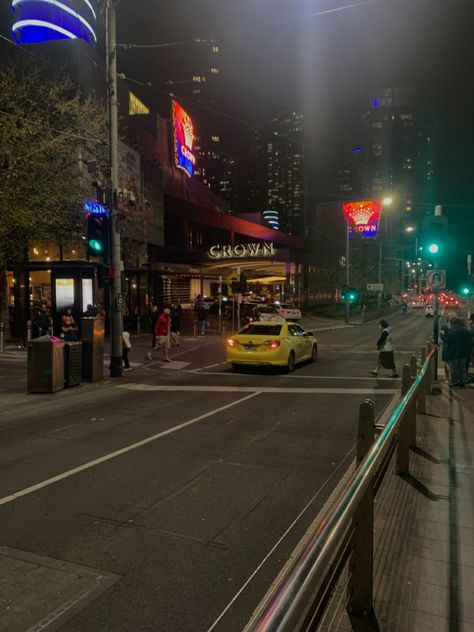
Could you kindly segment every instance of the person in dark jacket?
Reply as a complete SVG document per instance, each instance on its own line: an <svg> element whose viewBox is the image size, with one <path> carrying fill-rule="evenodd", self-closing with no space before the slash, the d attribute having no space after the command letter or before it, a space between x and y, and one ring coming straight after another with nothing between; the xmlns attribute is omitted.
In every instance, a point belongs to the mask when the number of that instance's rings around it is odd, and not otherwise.
<svg viewBox="0 0 474 632"><path fill-rule="evenodd" d="M467 360L470 356L471 350L471 336L462 319L454 318L451 322L451 328L446 337L446 356L449 364L451 379L450 387L455 387L464 388L467 381Z"/></svg>

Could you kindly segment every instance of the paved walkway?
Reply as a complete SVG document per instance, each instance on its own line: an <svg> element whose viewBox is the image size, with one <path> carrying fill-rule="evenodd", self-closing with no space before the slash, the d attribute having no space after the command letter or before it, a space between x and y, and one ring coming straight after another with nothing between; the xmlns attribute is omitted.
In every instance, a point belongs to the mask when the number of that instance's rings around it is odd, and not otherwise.
<svg viewBox="0 0 474 632"><path fill-rule="evenodd" d="M376 499L374 534L374 584L375 612L380 630L388 632L472 632L474 628L474 389L451 390L443 384L441 394L427 398L427 414L417 416L417 448L411 453L410 476L403 479L394 473L394 460ZM340 581L333 600L339 606L331 609L319 629L326 631L372 631L376 629L357 619L351 623L345 610L347 574Z"/></svg>

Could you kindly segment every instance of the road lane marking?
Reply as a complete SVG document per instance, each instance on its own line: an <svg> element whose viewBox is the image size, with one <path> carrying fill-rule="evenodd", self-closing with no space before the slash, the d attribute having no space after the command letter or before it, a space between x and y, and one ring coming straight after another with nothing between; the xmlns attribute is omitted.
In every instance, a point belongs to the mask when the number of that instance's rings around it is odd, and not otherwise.
<svg viewBox="0 0 474 632"><path fill-rule="evenodd" d="M327 479L323 483L320 487L296 517L286 530L280 537L245 582L211 625L206 632L212 632L244 591L285 539L291 532L325 488L331 481L354 450L353 446L344 456Z"/></svg>
<svg viewBox="0 0 474 632"><path fill-rule="evenodd" d="M0 506L7 504L27 495L99 465L131 451L144 446L161 438L167 436L223 411L242 403L258 395L258 390L246 396L225 405L203 414L156 434L129 445L79 466L66 471L62 473L16 492L0 499Z"/></svg>
<svg viewBox="0 0 474 632"><path fill-rule="evenodd" d="M150 392L211 392L236 393L240 392L255 393L296 394L336 394L359 395L392 395L400 389L351 388L307 388L248 386L213 386L191 385L170 385L164 386L149 384L130 383L118 385L115 388L137 391Z"/></svg>
<svg viewBox="0 0 474 632"><path fill-rule="evenodd" d="M220 363L217 363L213 364L203 367L205 369L215 368L216 367L220 365Z"/></svg>
<svg viewBox="0 0 474 632"><path fill-rule="evenodd" d="M294 379L339 380L366 381L376 382L377 381L387 381L395 383L402 378L382 377L377 377L369 375L365 377L345 376L328 376L306 375L290 375L286 374L282 375L274 374L276 375L254 374L248 374L251 375L256 375L259 377L267 377L283 379ZM242 377L242 374L231 372L214 372L206 371L203 375L239 377ZM203 371L201 369L187 370L184 372L194 373Z"/></svg>
<svg viewBox="0 0 474 632"><path fill-rule="evenodd" d="M162 366L163 369L180 370L184 369L185 367L189 366L190 362L181 361L177 361L173 360L172 362L168 363L164 363L163 368Z"/></svg>

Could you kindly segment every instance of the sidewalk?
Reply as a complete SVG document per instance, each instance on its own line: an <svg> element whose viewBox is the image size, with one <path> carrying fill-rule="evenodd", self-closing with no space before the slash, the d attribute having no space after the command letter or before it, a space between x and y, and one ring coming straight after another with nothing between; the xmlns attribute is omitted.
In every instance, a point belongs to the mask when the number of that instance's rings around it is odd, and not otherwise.
<svg viewBox="0 0 474 632"><path fill-rule="evenodd" d="M441 395L431 396L427 401L427 414L417 416L417 449L411 452L410 476L402 478L394 474L395 456L375 501L374 540L374 607L380 631L392 632L472 632L474 628L474 390L451 390L444 384ZM340 604L330 623L326 620L319 630L332 631L374 630L359 619L354 619L352 625L344 606L347 575L339 583L333 599Z"/></svg>

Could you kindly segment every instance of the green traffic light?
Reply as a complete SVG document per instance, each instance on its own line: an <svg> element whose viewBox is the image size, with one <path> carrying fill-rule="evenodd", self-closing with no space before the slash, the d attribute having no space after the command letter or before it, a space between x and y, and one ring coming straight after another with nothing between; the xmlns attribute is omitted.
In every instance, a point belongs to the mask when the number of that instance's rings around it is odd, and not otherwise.
<svg viewBox="0 0 474 632"><path fill-rule="evenodd" d="M428 246L428 249L431 254L437 254L439 251L439 245L435 243L433 243Z"/></svg>
<svg viewBox="0 0 474 632"><path fill-rule="evenodd" d="M463 287L462 290L462 294L467 296L468 295L470 294L470 289L467 287Z"/></svg>
<svg viewBox="0 0 474 632"><path fill-rule="evenodd" d="M92 251L99 254L103 252L103 243L100 241L96 239L90 239L88 243L89 243L89 246Z"/></svg>

